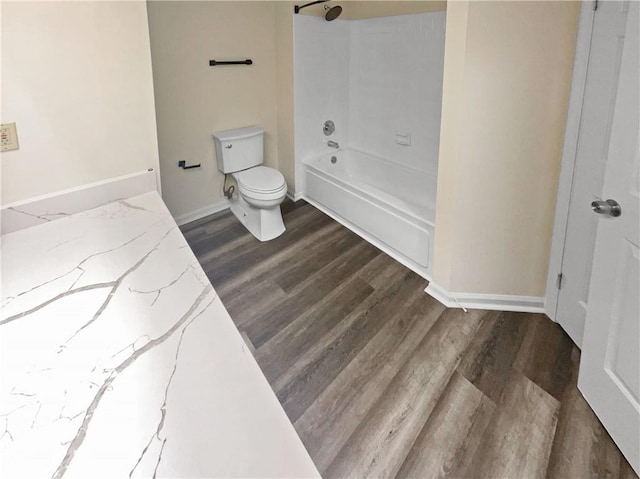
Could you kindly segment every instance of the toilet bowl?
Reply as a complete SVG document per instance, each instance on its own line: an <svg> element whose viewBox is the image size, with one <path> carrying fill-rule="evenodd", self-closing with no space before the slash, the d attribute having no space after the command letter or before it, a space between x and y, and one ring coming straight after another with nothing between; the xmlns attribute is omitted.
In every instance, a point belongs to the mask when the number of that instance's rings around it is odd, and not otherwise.
<svg viewBox="0 0 640 479"><path fill-rule="evenodd" d="M282 218L280 206L287 193L287 186L283 176L278 170L263 166L256 166L248 169L232 173L238 185L238 193L231 198L231 211L259 241L268 241L279 236L286 230Z"/></svg>
<svg viewBox="0 0 640 479"><path fill-rule="evenodd" d="M263 141L264 131L259 125L240 128L213 133L218 167L219 171L225 174L232 174L238 185L237 191L231 198L231 211L259 241L267 241L275 238L284 232L285 228L279 206L285 198L287 191L287 186L283 175L275 169L263 165Z"/></svg>

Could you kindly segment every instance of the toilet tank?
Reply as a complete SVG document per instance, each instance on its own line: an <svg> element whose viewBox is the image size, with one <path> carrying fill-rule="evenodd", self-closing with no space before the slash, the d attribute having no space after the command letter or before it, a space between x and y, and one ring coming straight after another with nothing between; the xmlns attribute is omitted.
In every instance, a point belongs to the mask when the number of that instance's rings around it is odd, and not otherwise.
<svg viewBox="0 0 640 479"><path fill-rule="evenodd" d="M264 131L261 127L255 126L246 127L216 132L213 134L215 145L218 168L222 173L231 173L243 170L259 165L263 163L263 137Z"/></svg>

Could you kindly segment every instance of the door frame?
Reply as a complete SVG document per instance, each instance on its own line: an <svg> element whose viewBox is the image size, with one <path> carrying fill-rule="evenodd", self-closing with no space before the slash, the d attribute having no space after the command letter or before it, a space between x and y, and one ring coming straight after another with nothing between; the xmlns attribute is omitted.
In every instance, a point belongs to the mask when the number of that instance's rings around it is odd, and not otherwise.
<svg viewBox="0 0 640 479"><path fill-rule="evenodd" d="M546 315L557 323L556 316L559 296L558 275L561 271L562 263L564 254L570 204L572 193L577 151L590 52L595 12L594 8L597 4L597 0L582 0L578 28L572 77L560 170L551 246L548 267L544 309Z"/></svg>

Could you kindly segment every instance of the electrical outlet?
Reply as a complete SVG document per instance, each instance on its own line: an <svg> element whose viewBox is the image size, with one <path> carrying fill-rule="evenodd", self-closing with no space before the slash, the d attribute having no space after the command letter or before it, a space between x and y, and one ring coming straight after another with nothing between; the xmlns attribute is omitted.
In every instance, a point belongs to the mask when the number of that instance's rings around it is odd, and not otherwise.
<svg viewBox="0 0 640 479"><path fill-rule="evenodd" d="M0 124L0 134L1 144L0 151L16 150L19 148L17 134L16 125L17 124L13 123Z"/></svg>

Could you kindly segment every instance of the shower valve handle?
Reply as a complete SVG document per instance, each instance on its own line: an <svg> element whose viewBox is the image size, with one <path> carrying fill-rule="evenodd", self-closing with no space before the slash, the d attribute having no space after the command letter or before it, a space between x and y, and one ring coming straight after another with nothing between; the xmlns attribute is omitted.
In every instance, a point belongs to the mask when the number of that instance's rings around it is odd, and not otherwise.
<svg viewBox="0 0 640 479"><path fill-rule="evenodd" d="M323 132L325 136L329 136L334 133L335 129L335 125L333 121L332 120L328 120L324 123L323 128Z"/></svg>

